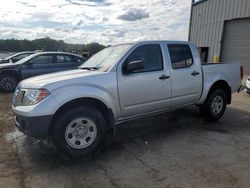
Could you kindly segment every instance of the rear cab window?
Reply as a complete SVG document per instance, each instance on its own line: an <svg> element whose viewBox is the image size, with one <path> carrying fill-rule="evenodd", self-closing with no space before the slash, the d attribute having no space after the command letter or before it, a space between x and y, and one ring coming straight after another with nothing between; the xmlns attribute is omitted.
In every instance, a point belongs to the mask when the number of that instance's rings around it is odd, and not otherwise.
<svg viewBox="0 0 250 188"><path fill-rule="evenodd" d="M184 44L167 44L171 61L172 68L174 69L185 68L190 67L193 63L193 58L191 50L189 46L190 45Z"/></svg>

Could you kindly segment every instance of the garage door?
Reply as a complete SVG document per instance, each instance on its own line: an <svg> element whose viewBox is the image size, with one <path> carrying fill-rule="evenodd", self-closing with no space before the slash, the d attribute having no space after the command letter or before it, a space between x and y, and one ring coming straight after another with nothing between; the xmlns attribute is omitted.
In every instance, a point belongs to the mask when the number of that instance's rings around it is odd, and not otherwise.
<svg viewBox="0 0 250 188"><path fill-rule="evenodd" d="M248 19L241 19L229 21L226 21L225 23L223 40L222 44L221 59L224 62L238 62L242 64L246 73L250 73L250 18L246 18Z"/></svg>

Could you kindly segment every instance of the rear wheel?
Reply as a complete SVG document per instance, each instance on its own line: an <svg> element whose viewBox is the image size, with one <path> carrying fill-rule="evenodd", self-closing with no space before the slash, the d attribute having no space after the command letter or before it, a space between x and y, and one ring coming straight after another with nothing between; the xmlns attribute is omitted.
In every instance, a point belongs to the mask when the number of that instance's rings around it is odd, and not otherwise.
<svg viewBox="0 0 250 188"><path fill-rule="evenodd" d="M227 99L225 91L221 89L217 89L210 93L207 99L203 105L201 106L200 107L200 111L203 116L207 119L213 121L215 121L221 118L223 115L225 111L227 102Z"/></svg>
<svg viewBox="0 0 250 188"><path fill-rule="evenodd" d="M52 129L52 133L51 135L54 143L57 149L73 157L78 157L85 156L95 151L103 139L106 132L106 122L102 114L97 110L93 108L89 107L77 107L67 111L60 115L60 116L56 121L55 125Z"/></svg>
<svg viewBox="0 0 250 188"><path fill-rule="evenodd" d="M18 83L18 79L17 78L14 74L7 73L5 74L0 75L0 90L8 92L14 91Z"/></svg>

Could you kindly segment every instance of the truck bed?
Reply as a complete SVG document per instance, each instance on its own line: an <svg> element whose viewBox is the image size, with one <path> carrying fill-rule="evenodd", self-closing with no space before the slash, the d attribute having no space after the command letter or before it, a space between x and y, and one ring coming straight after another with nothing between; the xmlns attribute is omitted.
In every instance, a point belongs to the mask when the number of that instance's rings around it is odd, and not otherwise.
<svg viewBox="0 0 250 188"><path fill-rule="evenodd" d="M240 83L241 85L240 70L240 64L238 63L209 63L207 64L202 64L203 75L204 83L209 82L211 82L211 79L215 79L217 76L222 75L224 76L224 78L230 85L232 93L237 91L239 88Z"/></svg>

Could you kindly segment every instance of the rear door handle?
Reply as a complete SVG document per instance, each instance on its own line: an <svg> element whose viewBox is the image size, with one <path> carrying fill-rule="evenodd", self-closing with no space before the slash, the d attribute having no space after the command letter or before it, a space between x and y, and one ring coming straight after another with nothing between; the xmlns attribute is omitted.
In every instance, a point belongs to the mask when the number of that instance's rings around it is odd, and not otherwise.
<svg viewBox="0 0 250 188"><path fill-rule="evenodd" d="M190 74L193 76L199 75L201 73L194 71Z"/></svg>
<svg viewBox="0 0 250 188"><path fill-rule="evenodd" d="M171 77L169 76L164 74L160 76L159 79L162 80L169 79Z"/></svg>

